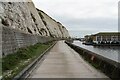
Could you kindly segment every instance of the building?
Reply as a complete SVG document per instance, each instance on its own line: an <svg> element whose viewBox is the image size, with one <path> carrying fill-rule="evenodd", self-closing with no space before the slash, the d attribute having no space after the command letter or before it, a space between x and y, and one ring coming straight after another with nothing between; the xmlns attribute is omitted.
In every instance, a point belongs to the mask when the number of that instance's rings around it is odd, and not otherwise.
<svg viewBox="0 0 120 80"><path fill-rule="evenodd" d="M86 35L84 38L85 42L93 42L93 40L94 36L92 35Z"/></svg>
<svg viewBox="0 0 120 80"><path fill-rule="evenodd" d="M114 43L120 43L120 32L101 32L94 35L90 35L93 36L93 42L98 44L99 43L111 43L109 44Z"/></svg>
<svg viewBox="0 0 120 80"><path fill-rule="evenodd" d="M85 41L88 41L91 35L87 35L84 37Z"/></svg>

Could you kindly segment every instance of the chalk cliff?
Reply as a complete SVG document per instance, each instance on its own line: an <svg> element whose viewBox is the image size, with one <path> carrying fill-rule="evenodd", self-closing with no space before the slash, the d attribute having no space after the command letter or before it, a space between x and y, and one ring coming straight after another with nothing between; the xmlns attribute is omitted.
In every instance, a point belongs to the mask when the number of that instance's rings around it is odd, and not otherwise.
<svg viewBox="0 0 120 80"><path fill-rule="evenodd" d="M61 23L56 21L47 15L47 14L40 10L36 9L33 3L31 2L0 2L0 24L2 24L2 26L7 27L13 28L29 34L36 34L42 36L49 36L57 38L68 38L69 36L69 34L67 30Z"/></svg>

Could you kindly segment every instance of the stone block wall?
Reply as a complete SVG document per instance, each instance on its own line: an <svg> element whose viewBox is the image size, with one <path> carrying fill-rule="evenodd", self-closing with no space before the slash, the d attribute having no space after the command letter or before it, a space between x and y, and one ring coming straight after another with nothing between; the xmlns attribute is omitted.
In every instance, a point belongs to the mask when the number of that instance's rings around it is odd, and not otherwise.
<svg viewBox="0 0 120 80"><path fill-rule="evenodd" d="M36 44L37 43L44 43L50 41L51 41L54 39L50 37L41 36L37 35L27 34L18 30L12 29L7 27L3 27L2 30L2 55L5 56L9 54L15 53L18 49L24 47Z"/></svg>

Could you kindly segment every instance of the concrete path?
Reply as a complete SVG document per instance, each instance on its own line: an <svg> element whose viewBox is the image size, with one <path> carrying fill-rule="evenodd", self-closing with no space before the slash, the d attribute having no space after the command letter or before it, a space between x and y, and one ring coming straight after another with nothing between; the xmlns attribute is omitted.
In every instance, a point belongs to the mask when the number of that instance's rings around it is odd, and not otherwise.
<svg viewBox="0 0 120 80"><path fill-rule="evenodd" d="M31 78L107 78L104 74L100 72L87 63L80 57L78 53L77 53L66 44L62 41L59 41L48 54L45 58L45 59L42 63L41 65L40 63L36 70L32 73Z"/></svg>

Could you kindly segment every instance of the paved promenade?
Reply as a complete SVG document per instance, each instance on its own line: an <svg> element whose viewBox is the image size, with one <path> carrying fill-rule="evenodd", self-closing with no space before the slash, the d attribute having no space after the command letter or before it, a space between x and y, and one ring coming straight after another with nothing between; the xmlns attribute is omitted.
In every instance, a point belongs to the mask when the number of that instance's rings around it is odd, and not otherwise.
<svg viewBox="0 0 120 80"><path fill-rule="evenodd" d="M58 41L57 43L46 56L44 61L40 64L39 65L36 69L31 75L31 78L107 78L104 74L94 68L82 59L77 52L76 52L72 49L66 44L62 41Z"/></svg>

